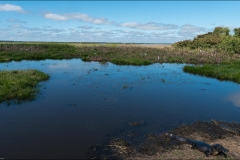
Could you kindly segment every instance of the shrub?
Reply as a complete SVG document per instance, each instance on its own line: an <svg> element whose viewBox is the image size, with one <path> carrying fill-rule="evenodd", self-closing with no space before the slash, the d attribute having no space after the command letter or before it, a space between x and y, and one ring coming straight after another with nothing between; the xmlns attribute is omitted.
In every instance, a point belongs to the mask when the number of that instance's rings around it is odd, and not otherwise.
<svg viewBox="0 0 240 160"><path fill-rule="evenodd" d="M220 27L216 27L213 32L207 32L209 33L199 35L192 40L187 40L178 42L173 45L174 47L179 48L199 49L218 49L221 51L223 51L229 53L236 53L240 54L240 28L238 28L234 29L234 36L229 35L230 30L229 29L229 28Z"/></svg>
<svg viewBox="0 0 240 160"><path fill-rule="evenodd" d="M218 44L218 49L219 49L228 53L235 53L240 54L240 38L233 36L226 36L221 43Z"/></svg>
<svg viewBox="0 0 240 160"><path fill-rule="evenodd" d="M229 36L229 32L230 32L229 28L225 27L227 28L221 27L215 27L214 31L213 32L214 35L223 36Z"/></svg>
<svg viewBox="0 0 240 160"><path fill-rule="evenodd" d="M234 36L240 38L240 28L235 28L234 31Z"/></svg>

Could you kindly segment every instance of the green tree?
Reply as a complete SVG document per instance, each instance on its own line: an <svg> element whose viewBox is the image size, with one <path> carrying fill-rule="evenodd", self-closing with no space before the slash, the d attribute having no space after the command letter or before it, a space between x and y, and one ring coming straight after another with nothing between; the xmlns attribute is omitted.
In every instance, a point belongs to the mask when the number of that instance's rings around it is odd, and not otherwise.
<svg viewBox="0 0 240 160"><path fill-rule="evenodd" d="M229 28L225 27L215 27L214 32L213 30L213 34L221 36L229 36L230 31Z"/></svg>
<svg viewBox="0 0 240 160"><path fill-rule="evenodd" d="M234 31L234 36L240 38L240 28L235 28Z"/></svg>
<svg viewBox="0 0 240 160"><path fill-rule="evenodd" d="M219 49L227 53L233 53L240 54L240 38L233 36L226 36L224 37L222 42L218 44L217 48L218 46L218 50Z"/></svg>
<svg viewBox="0 0 240 160"><path fill-rule="evenodd" d="M188 40L177 42L174 46L178 48L200 49L207 48L218 48L222 50L234 53L239 53L239 47L238 47L240 39L240 28L234 30L235 34L235 36L232 36L229 34L230 32L229 28L225 27L216 27L213 32L209 32L204 34L199 35L192 40Z"/></svg>

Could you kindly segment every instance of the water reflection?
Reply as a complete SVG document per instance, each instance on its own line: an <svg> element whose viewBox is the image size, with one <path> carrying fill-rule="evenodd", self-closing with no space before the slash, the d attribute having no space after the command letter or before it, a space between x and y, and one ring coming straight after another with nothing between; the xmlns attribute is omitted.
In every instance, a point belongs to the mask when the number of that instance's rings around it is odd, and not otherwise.
<svg viewBox="0 0 240 160"><path fill-rule="evenodd" d="M240 107L240 92L236 92L236 93L231 94L228 96L228 100L230 101L238 107Z"/></svg>
<svg viewBox="0 0 240 160"><path fill-rule="evenodd" d="M47 73L51 76L49 80L41 83L40 92L37 96L36 100L19 104L14 104L9 106L5 103L0 103L0 124L1 128L0 137L0 157L9 158L17 158L21 159L28 158L32 159L57 158L65 159L74 158L87 158L86 151L90 146L98 144L103 144L107 142L111 136L119 132L117 131L132 129L128 122L143 120L144 125L137 127L136 133L143 135L146 133L160 133L178 125L184 123L191 123L197 120L211 120L212 119L240 122L240 110L228 101L223 101L226 96L235 92L239 92L240 88L238 84L230 82L221 82L215 79L192 75L182 72L183 64L155 64L148 66L118 66L110 63L84 62L79 59L72 60L60 60L28 61L4 63L0 63L0 69L10 70L15 69L37 69ZM239 104L236 94L234 103Z"/></svg>

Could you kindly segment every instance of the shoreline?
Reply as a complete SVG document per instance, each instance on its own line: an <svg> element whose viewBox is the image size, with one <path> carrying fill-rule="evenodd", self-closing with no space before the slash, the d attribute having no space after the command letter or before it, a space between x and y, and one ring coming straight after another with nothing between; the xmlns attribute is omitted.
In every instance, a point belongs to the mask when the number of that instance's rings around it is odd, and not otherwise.
<svg viewBox="0 0 240 160"><path fill-rule="evenodd" d="M123 133L117 137L112 137L108 144L104 146L98 144L89 148L88 153L90 158L103 159L125 159L129 160L136 159L140 160L147 159L218 159L225 158L220 155L216 156L212 156L207 157L204 153L197 150L191 149L191 145L180 142L172 139L164 133L156 134L155 135L150 133L144 135L144 139L140 142L135 141L138 137L137 131L130 131L136 133L131 135ZM229 159L240 159L240 149L238 145L240 142L240 136L232 132L225 130L211 122L197 121L192 124L186 125L181 125L167 132L183 137L205 142L211 145L217 143L222 145L230 151L226 153ZM222 125L227 125L234 129L240 131L240 124L220 121L217 121Z"/></svg>
<svg viewBox="0 0 240 160"><path fill-rule="evenodd" d="M171 45L153 44L152 45L146 44L116 44L108 43L110 44L92 43L13 43L0 43L0 62L18 61L25 60L39 60L52 59L54 60L79 58L85 61L96 61L101 63L110 62L119 65L134 65L139 66L144 65L148 65L156 63L179 63L186 64L183 71L190 73L216 78L220 80L229 80L235 82L240 83L239 69L240 59L240 55L221 52L215 49L203 49L201 50L197 49L175 48ZM219 69L220 65L224 71L224 72ZM196 66L189 65L187 64L195 64Z"/></svg>

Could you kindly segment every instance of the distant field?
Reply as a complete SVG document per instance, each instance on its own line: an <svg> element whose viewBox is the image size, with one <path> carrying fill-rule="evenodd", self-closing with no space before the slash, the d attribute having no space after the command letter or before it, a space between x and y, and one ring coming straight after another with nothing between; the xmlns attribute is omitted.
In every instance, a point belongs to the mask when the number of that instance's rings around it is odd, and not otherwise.
<svg viewBox="0 0 240 160"><path fill-rule="evenodd" d="M178 49L171 46L171 44L133 44L111 43L55 43L24 42L0 42L0 61L5 62L15 60L17 61L27 59L27 60L54 59L63 59L80 58L85 61L112 62L116 64L122 64L139 65L150 64L159 62L160 63L166 62L167 63L188 63L197 64L216 63L220 63L223 61L231 59L235 59L239 57L238 55L221 53L213 49L203 50Z"/></svg>

